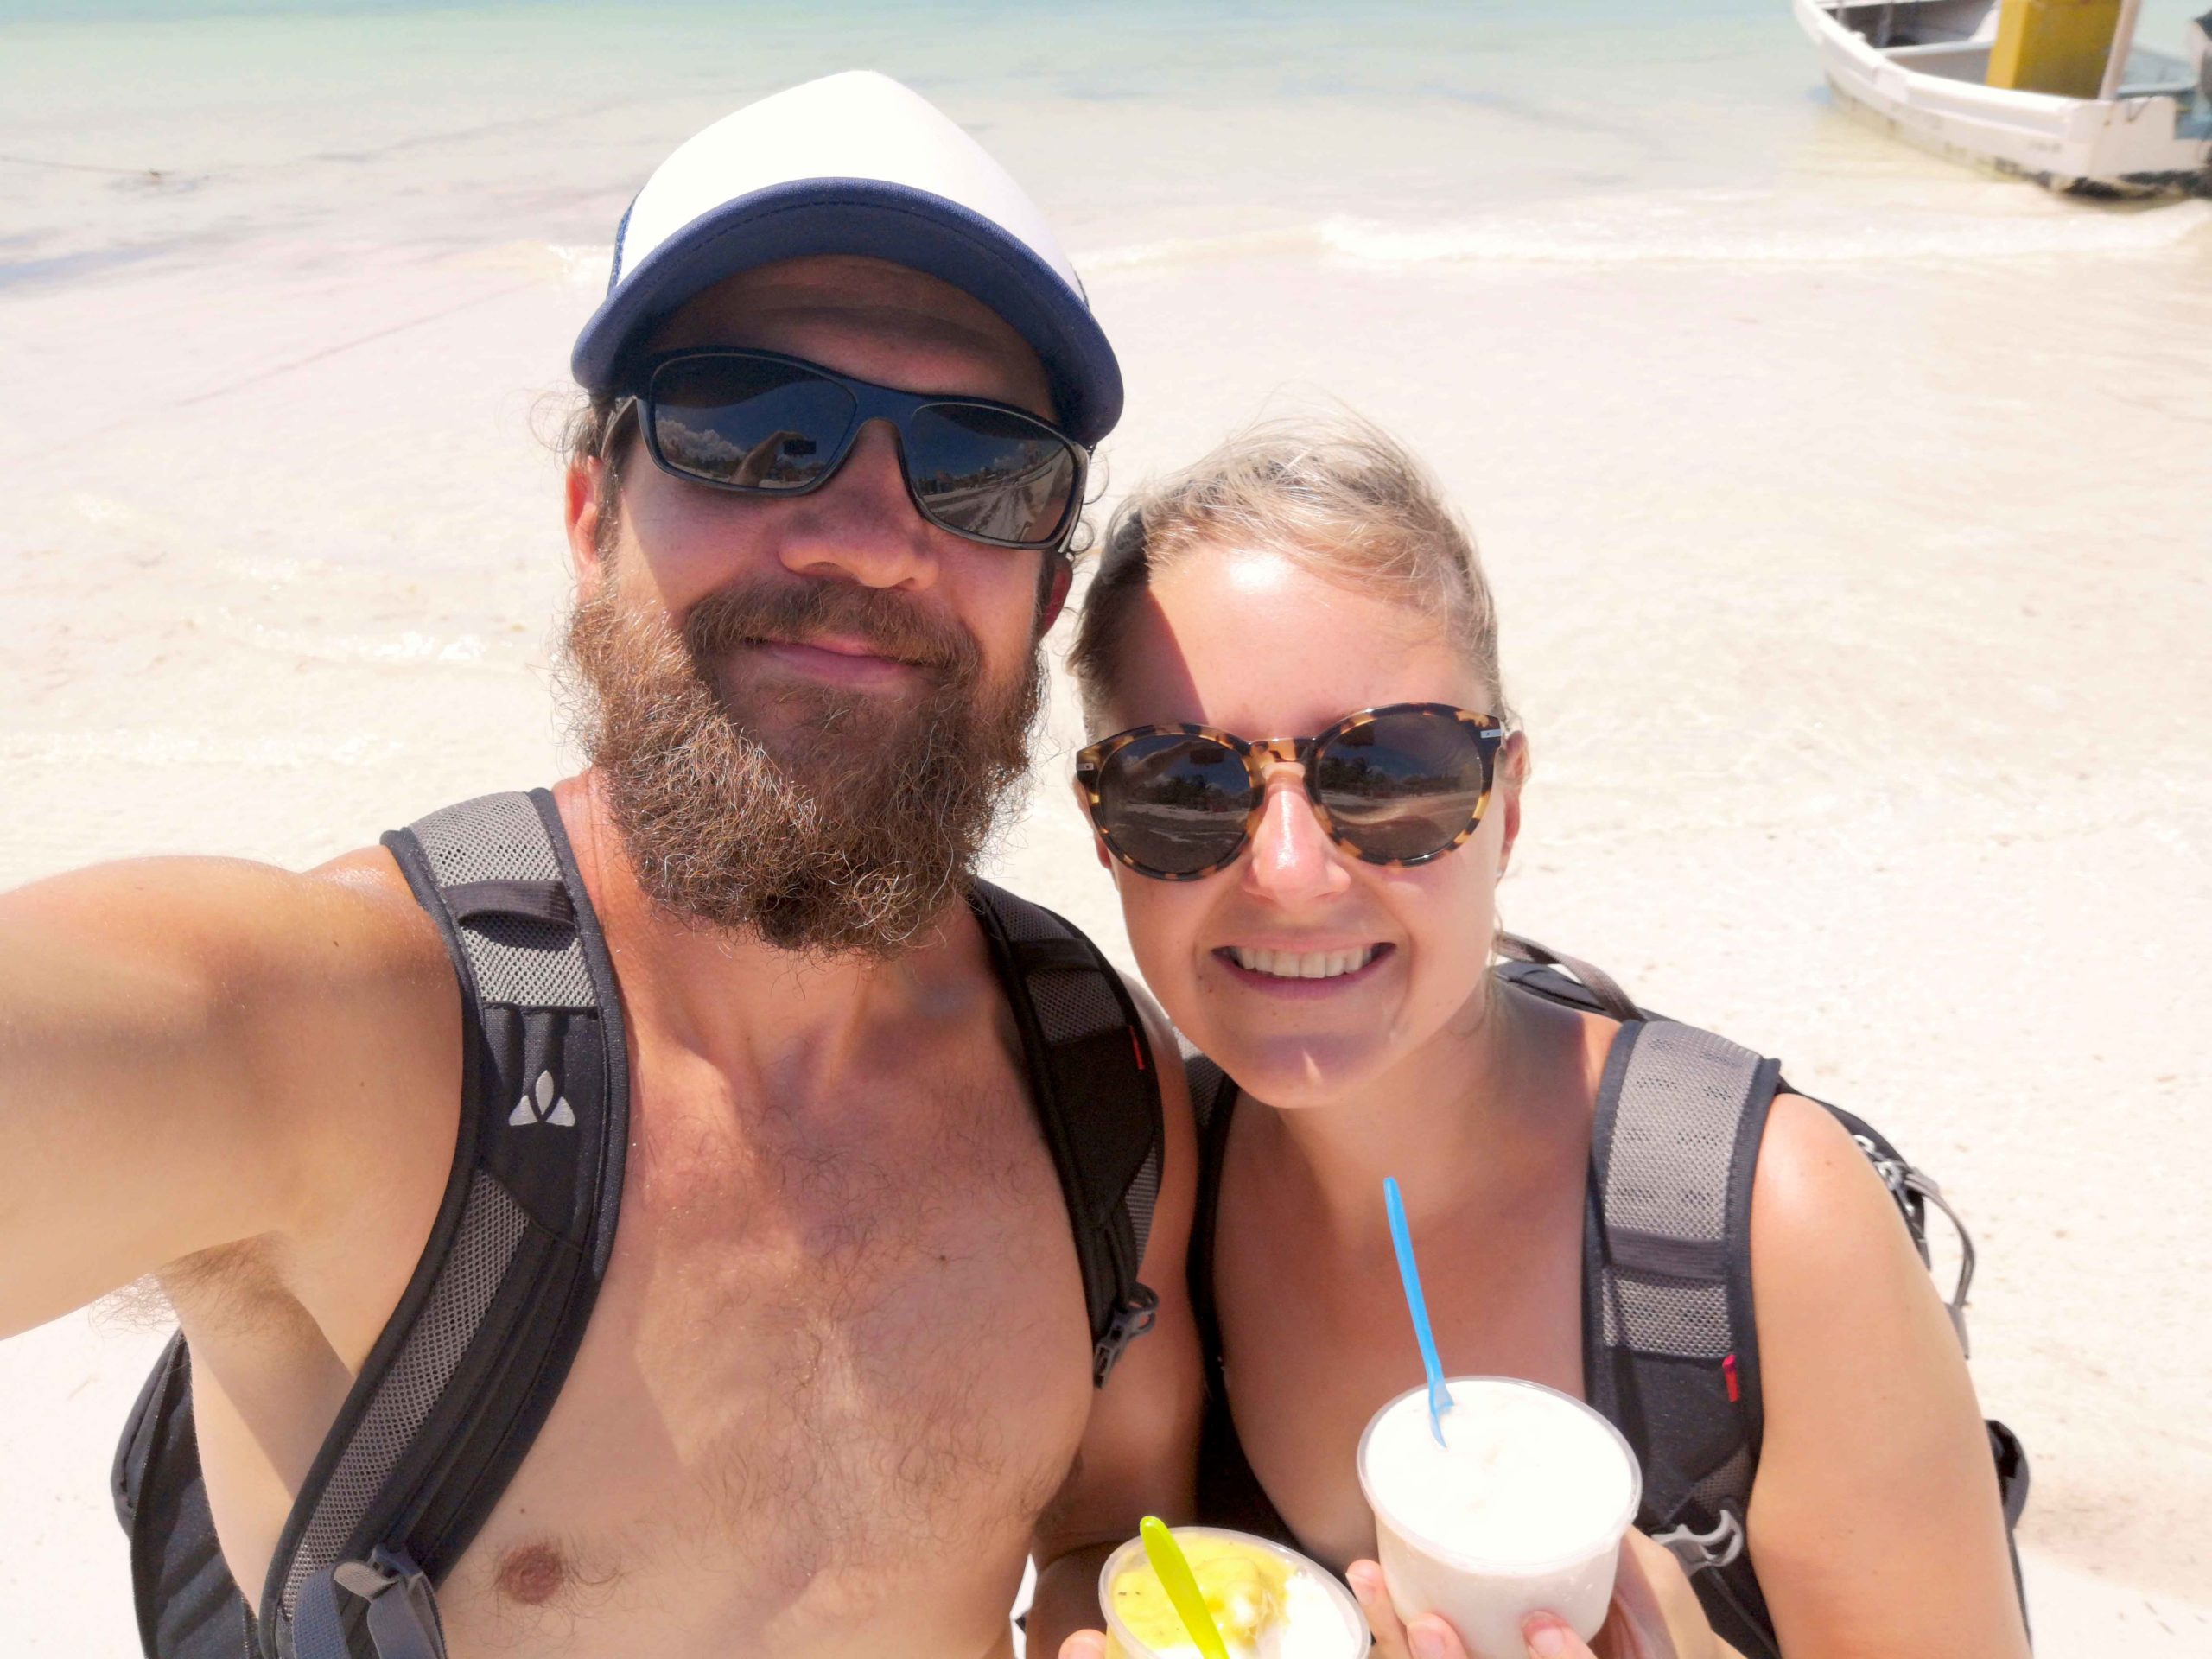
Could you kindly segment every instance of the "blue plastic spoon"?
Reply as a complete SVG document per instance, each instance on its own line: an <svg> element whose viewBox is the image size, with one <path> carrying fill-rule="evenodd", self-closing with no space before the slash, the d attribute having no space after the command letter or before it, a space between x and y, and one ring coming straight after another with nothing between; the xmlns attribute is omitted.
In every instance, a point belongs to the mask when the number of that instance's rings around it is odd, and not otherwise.
<svg viewBox="0 0 2212 1659"><path fill-rule="evenodd" d="M1427 1312L1400 1188L1395 1178L1386 1178L1384 1187L1389 1222L1404 1293L1427 1374L1428 1408L1433 1434L1440 1446L1445 1444L1440 1419L1455 1404L1446 1389L1440 1361Z"/></svg>

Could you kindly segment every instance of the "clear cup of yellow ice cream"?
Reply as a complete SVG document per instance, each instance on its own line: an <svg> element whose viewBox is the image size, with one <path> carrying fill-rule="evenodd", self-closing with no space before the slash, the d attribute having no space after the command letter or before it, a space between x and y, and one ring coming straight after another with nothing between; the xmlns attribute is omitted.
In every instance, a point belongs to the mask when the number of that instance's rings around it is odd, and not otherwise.
<svg viewBox="0 0 2212 1659"><path fill-rule="evenodd" d="M1251 1535L1205 1526L1172 1529L1232 1659L1358 1659L1369 1650L1370 1637L1363 1617L1345 1587L1326 1570L1293 1550ZM1102 1570L1098 1594L1105 1618L1108 1659L1200 1659L1200 1655L1145 1554L1141 1537L1116 1548Z"/></svg>

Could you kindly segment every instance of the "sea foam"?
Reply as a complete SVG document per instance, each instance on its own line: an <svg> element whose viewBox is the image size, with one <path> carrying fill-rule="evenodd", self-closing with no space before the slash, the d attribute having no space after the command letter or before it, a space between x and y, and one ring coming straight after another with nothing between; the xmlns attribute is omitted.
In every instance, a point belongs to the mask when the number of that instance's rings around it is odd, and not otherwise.
<svg viewBox="0 0 2212 1659"><path fill-rule="evenodd" d="M1468 261L1605 264L1649 262L1796 264L2005 259L2042 255L2123 255L2169 250L2212 226L2212 202L2192 200L2152 207L2114 207L2061 201L2005 182L2008 200L1976 202L1973 212L1859 202L1846 194L1831 202L1730 189L1643 194L1417 226L1345 217L1331 218L1316 227L1319 243L1337 258L1369 265L1394 266Z"/></svg>
<svg viewBox="0 0 2212 1659"><path fill-rule="evenodd" d="M1955 207L1872 200L1844 192L1833 198L1724 189L1621 194L1421 222L1337 215L1299 225L1211 238L1181 238L1103 247L1076 254L1077 266L1090 274L1175 267L1239 257L1289 255L1382 270L1453 264L1603 265L1659 264L1773 265L1968 262L2039 257L2119 257L2161 253L2212 232L2212 201L2187 200L2146 207L2066 202L2012 181L1992 182L1984 194L1977 181Z"/></svg>

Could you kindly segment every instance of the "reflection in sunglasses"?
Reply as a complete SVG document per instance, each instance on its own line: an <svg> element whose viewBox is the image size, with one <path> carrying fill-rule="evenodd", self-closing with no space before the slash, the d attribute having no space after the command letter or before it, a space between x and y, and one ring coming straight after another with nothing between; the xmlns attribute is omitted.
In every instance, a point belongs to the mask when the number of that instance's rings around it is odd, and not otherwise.
<svg viewBox="0 0 2212 1659"><path fill-rule="evenodd" d="M943 401L862 381L797 359L753 351L705 350L674 353L639 365L643 389L633 394L645 412L652 458L664 470L696 481L736 491L796 493L822 486L851 452L850 435L870 421L887 421L895 429L910 495L925 518L964 537L1026 549L1052 546L1073 525L1079 508L1085 451L1048 423L1018 409L977 401Z"/></svg>
<svg viewBox="0 0 2212 1659"><path fill-rule="evenodd" d="M1110 851L1141 873L1168 880L1192 879L1223 868L1240 855L1265 795L1265 774L1279 760L1294 753L1306 764L1305 790L1324 829L1344 850L1368 862L1402 866L1426 862L1465 841L1479 821L1491 785L1491 760L1505 734L1500 722L1442 704L1408 704L1358 712L1313 739L1251 742L1229 734L1173 728L1140 728L1090 747L1078 758L1078 771L1091 795L1094 821Z"/></svg>
<svg viewBox="0 0 2212 1659"><path fill-rule="evenodd" d="M713 429L693 428L663 412L656 423L654 433L670 465L719 482L758 488L795 488L814 482L820 475L820 467L794 464L817 453L817 442L790 430L775 431L744 448Z"/></svg>

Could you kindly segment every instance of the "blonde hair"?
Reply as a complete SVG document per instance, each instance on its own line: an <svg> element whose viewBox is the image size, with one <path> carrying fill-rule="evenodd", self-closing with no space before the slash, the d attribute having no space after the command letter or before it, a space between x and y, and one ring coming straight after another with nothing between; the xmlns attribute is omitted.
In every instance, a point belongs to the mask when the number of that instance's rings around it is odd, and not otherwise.
<svg viewBox="0 0 2212 1659"><path fill-rule="evenodd" d="M1470 534L1421 462L1389 435L1360 416L1338 414L1266 422L1240 432L1179 474L1147 484L1122 499L1109 523L1068 658L1094 735L1101 728L1115 688L1118 648L1131 611L1154 576L1203 548L1230 545L1273 550L1313 575L1393 601L1431 620L1463 654L1488 695L1487 712L1511 722L1498 664L1496 604Z"/></svg>

